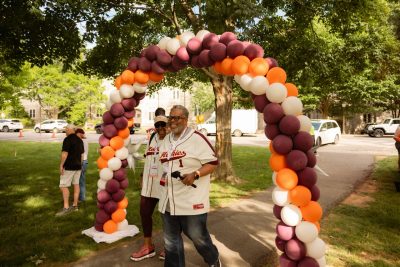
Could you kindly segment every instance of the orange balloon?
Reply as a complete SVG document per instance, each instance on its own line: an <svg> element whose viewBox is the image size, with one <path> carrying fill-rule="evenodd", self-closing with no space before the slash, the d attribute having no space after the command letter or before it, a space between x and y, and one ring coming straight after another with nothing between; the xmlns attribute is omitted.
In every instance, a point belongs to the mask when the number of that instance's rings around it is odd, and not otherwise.
<svg viewBox="0 0 400 267"><path fill-rule="evenodd" d="M124 145L124 140L119 136L115 136L110 139L110 146L115 150L117 150L123 147Z"/></svg>
<svg viewBox="0 0 400 267"><path fill-rule="evenodd" d="M254 76L252 77L259 76L263 76L267 74L269 67L269 66L265 59L263 58L254 58L249 65L248 72L249 70L250 75Z"/></svg>
<svg viewBox="0 0 400 267"><path fill-rule="evenodd" d="M149 79L155 82L160 82L164 77L164 75L162 74L157 74L153 72L150 72L149 75Z"/></svg>
<svg viewBox="0 0 400 267"><path fill-rule="evenodd" d="M277 172L282 169L287 167L284 154L282 155L275 153L276 154L272 154L269 160L270 165L272 170L276 171Z"/></svg>
<svg viewBox="0 0 400 267"><path fill-rule="evenodd" d="M289 199L291 203L297 206L301 207L305 206L309 204L311 200L311 193L309 189L307 187L303 186L297 186L290 190L289 193Z"/></svg>
<svg viewBox="0 0 400 267"><path fill-rule="evenodd" d="M288 92L287 96L298 96L298 89L294 84L290 83L286 83L285 86L287 89L287 94Z"/></svg>
<svg viewBox="0 0 400 267"><path fill-rule="evenodd" d="M270 151L272 154L276 154L277 153L273 148L272 141L270 141L269 146Z"/></svg>
<svg viewBox="0 0 400 267"><path fill-rule="evenodd" d="M216 73L221 74L222 74L222 62L216 62L213 66Z"/></svg>
<svg viewBox="0 0 400 267"><path fill-rule="evenodd" d="M146 84L149 80L149 75L146 73L140 70L137 70L135 73L135 81L141 84Z"/></svg>
<svg viewBox="0 0 400 267"><path fill-rule="evenodd" d="M125 198L123 199L122 200L118 202L118 209L123 209L127 208L128 204L128 200L127 197L123 197Z"/></svg>
<svg viewBox="0 0 400 267"><path fill-rule="evenodd" d="M135 81L135 74L130 70L126 70L122 72L121 77L121 84L133 84Z"/></svg>
<svg viewBox="0 0 400 267"><path fill-rule="evenodd" d="M112 213L111 217L113 221L117 223L121 222L126 218L126 214L124 210L122 209L118 209L113 213Z"/></svg>
<svg viewBox="0 0 400 267"><path fill-rule="evenodd" d="M126 128L118 131L118 136L119 136L124 139L128 137L129 137L130 133L130 132L129 128Z"/></svg>
<svg viewBox="0 0 400 267"><path fill-rule="evenodd" d="M279 187L283 189L290 190L291 190L296 187L296 186L298 183L298 177L295 171L292 170L288 168L284 168L280 170L279 170L276 177L276 182Z"/></svg>
<svg viewBox="0 0 400 267"><path fill-rule="evenodd" d="M319 203L315 201L309 201L311 202L307 205L303 207L300 207L302 214L303 219L307 221L314 222L319 221L322 217L322 209Z"/></svg>
<svg viewBox="0 0 400 267"><path fill-rule="evenodd" d="M110 146L106 146L101 149L101 154L102 158L105 158L103 159L108 160L114 157L115 153L114 149Z"/></svg>
<svg viewBox="0 0 400 267"><path fill-rule="evenodd" d="M115 79L114 84L117 89L119 89L120 88L121 84L122 81L121 76L119 76Z"/></svg>
<svg viewBox="0 0 400 267"><path fill-rule="evenodd" d="M113 220L109 220L103 225L103 229L105 233L110 234L111 234L117 231L117 225Z"/></svg>
<svg viewBox="0 0 400 267"><path fill-rule="evenodd" d="M232 67L233 59L229 58L225 58L222 62L221 64L221 68L222 74L229 76L235 75L234 74L232 70Z"/></svg>
<svg viewBox="0 0 400 267"><path fill-rule="evenodd" d="M232 71L233 73L238 75L242 75L248 72L250 61L248 57L241 55L242 56L238 56L233 60L232 65Z"/></svg>
<svg viewBox="0 0 400 267"><path fill-rule="evenodd" d="M275 83L280 83L285 84L286 80L286 73L282 68L278 67L273 67L268 71L267 76L266 76L270 84Z"/></svg>
<svg viewBox="0 0 400 267"><path fill-rule="evenodd" d="M97 160L97 163L98 169L102 169L108 167L108 161L101 157L100 156Z"/></svg>
<svg viewBox="0 0 400 267"><path fill-rule="evenodd" d="M128 128L131 128L133 126L134 122L133 118L129 118L131 119L128 119Z"/></svg>

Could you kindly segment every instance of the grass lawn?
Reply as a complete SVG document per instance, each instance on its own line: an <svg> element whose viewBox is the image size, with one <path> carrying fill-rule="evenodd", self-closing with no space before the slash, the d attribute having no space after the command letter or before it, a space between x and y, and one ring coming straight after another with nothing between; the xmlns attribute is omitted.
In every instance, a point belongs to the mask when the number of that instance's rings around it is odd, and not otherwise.
<svg viewBox="0 0 400 267"><path fill-rule="evenodd" d="M345 266L360 267L367 267L400 266L400 192L395 191L394 181L400 181L400 173L397 172L397 157L389 157L378 162L372 175L369 180L357 189L353 195L338 206L322 221L321 228L321 237L328 245L327 262L330 266L339 267Z"/></svg>
<svg viewBox="0 0 400 267"><path fill-rule="evenodd" d="M1 215L0 226L0 266L32 266L43 261L43 265L59 265L77 260L93 251L111 247L125 240L109 244L97 244L90 238L81 234L81 231L93 226L95 213L97 212L96 201L96 196L98 173L95 162L97 158L96 150L98 146L90 143L89 164L86 177L87 185L87 200L85 205L78 211L63 217L54 217L55 213L62 207L62 198L58 187L59 181L59 175L58 171L61 143L11 142L0 142L0 195L1 199L0 210ZM247 195L252 192L265 189L271 185L271 172L268 166L269 151L265 148L253 147L235 146L233 153L234 169L237 176L241 178L243 182L235 186L216 182L212 183L211 201L212 207L217 207L226 203ZM130 184L126 192L129 202L127 218L130 223L140 226L139 213L139 183L138 173L130 172L129 177ZM159 216L155 216L155 229L162 227Z"/></svg>

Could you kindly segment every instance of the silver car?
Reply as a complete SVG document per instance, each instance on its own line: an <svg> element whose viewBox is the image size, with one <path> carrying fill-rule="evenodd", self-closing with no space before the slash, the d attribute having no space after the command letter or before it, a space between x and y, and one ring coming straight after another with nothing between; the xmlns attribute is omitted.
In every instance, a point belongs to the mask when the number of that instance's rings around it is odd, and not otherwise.
<svg viewBox="0 0 400 267"><path fill-rule="evenodd" d="M2 132L6 132L13 131L18 132L18 131L23 129L23 126L19 119L0 119L0 129Z"/></svg>
<svg viewBox="0 0 400 267"><path fill-rule="evenodd" d="M41 131L48 132L65 132L65 128L68 124L66 120L63 120L56 119L52 120L46 120L41 123L39 123L35 124L34 129L34 130L36 133L40 133Z"/></svg>

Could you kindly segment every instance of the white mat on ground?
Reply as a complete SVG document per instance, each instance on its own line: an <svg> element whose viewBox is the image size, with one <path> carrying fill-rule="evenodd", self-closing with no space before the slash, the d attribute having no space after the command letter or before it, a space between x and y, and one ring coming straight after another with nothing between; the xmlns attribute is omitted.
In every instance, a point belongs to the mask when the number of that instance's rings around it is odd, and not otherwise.
<svg viewBox="0 0 400 267"><path fill-rule="evenodd" d="M99 243L102 242L111 243L121 239L125 237L132 237L138 233L139 233L139 230L137 226L133 225L128 225L125 229L121 230L119 230L111 234L109 234L102 232L97 231L94 227L92 227L88 229L82 231L82 234L86 235L93 238L95 242Z"/></svg>

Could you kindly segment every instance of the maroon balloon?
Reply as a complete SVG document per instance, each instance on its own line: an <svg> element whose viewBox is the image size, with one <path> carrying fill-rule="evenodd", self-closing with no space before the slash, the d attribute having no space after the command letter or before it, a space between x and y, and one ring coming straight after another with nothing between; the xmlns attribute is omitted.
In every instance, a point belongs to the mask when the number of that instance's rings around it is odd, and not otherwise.
<svg viewBox="0 0 400 267"><path fill-rule="evenodd" d="M133 72L137 71L138 70L138 66L139 58L137 57L133 57L129 60L128 65L128 67L127 68Z"/></svg>
<svg viewBox="0 0 400 267"><path fill-rule="evenodd" d="M284 155L288 154L293 148L293 142L291 138L286 135L280 134L281 135L277 135L272 141L272 146L275 151L279 154Z"/></svg>
<svg viewBox="0 0 400 267"><path fill-rule="evenodd" d="M122 166L120 167L125 168L128 166L128 162L125 158L124 160L121 160Z"/></svg>
<svg viewBox="0 0 400 267"><path fill-rule="evenodd" d="M118 209L118 203L112 200L110 200L106 203L105 203L104 207L104 211L111 215L114 212Z"/></svg>
<svg viewBox="0 0 400 267"><path fill-rule="evenodd" d="M97 193L97 200L102 203L104 203L110 200L111 199L111 195L105 190L102 190Z"/></svg>
<svg viewBox="0 0 400 267"><path fill-rule="evenodd" d="M306 248L303 242L295 238L286 242L285 248L285 252L286 254L291 260L298 261L304 258L306 254Z"/></svg>
<svg viewBox="0 0 400 267"><path fill-rule="evenodd" d="M104 209L104 203L98 202L97 200L97 208L100 209Z"/></svg>
<svg viewBox="0 0 400 267"><path fill-rule="evenodd" d="M157 56L157 54L160 50L160 48L156 45L153 45L149 46L146 50L145 57L146 55L146 57L150 62L156 60Z"/></svg>
<svg viewBox="0 0 400 267"><path fill-rule="evenodd" d="M288 258L286 254L282 254L279 258L279 266L282 267L297 267L297 262L292 260L289 258Z"/></svg>
<svg viewBox="0 0 400 267"><path fill-rule="evenodd" d="M299 261L297 267L319 267L319 265L317 261L313 258L309 257L304 257L303 259Z"/></svg>
<svg viewBox="0 0 400 267"><path fill-rule="evenodd" d="M293 139L294 149L296 149L306 152L313 147L314 140L313 138L308 132L300 131Z"/></svg>
<svg viewBox="0 0 400 267"><path fill-rule="evenodd" d="M300 127L300 122L296 116L292 115L286 115L280 120L279 125L278 125L281 132L287 135L293 135L297 133L299 131Z"/></svg>
<svg viewBox="0 0 400 267"><path fill-rule="evenodd" d="M199 55L199 62L202 67L209 67L215 63L209 56L210 50L206 49L202 51L201 52Z"/></svg>
<svg viewBox="0 0 400 267"><path fill-rule="evenodd" d="M114 118L111 114L110 111L106 111L102 116L103 122L106 124L112 124L114 122Z"/></svg>
<svg viewBox="0 0 400 267"><path fill-rule="evenodd" d="M140 53L139 57L145 57L147 49L148 48L146 48L142 49L142 51Z"/></svg>
<svg viewBox="0 0 400 267"><path fill-rule="evenodd" d="M195 55L196 56L192 56L191 60L190 65L195 68L200 68L202 67L199 61L199 56Z"/></svg>
<svg viewBox="0 0 400 267"><path fill-rule="evenodd" d="M150 61L145 57L141 57L139 60L138 66L140 70L142 70L144 72L149 72L151 69L151 61Z"/></svg>
<svg viewBox="0 0 400 267"><path fill-rule="evenodd" d="M154 73L159 74L164 74L166 71L166 69L160 65L157 61L153 61L151 64L151 69Z"/></svg>
<svg viewBox="0 0 400 267"><path fill-rule="evenodd" d="M106 137L103 135L102 134L99 138L99 143L101 147L104 147L109 145L110 143L110 139Z"/></svg>
<svg viewBox="0 0 400 267"><path fill-rule="evenodd" d="M307 167L311 167L312 169L316 164L317 160L314 152L311 148L310 150L306 152L306 153L308 160Z"/></svg>
<svg viewBox="0 0 400 267"><path fill-rule="evenodd" d="M281 220L281 211L283 207L278 205L274 205L273 209L273 213L276 218L280 220Z"/></svg>
<svg viewBox="0 0 400 267"><path fill-rule="evenodd" d="M146 94L144 93L135 93L133 97L137 100L137 102L143 99L144 98Z"/></svg>
<svg viewBox="0 0 400 267"><path fill-rule="evenodd" d="M247 46L243 54L249 58L251 60L258 57L263 57L264 55L264 51L262 47L260 45L256 44L251 44Z"/></svg>
<svg viewBox="0 0 400 267"><path fill-rule="evenodd" d="M116 193L120 188L120 186L119 181L118 181L115 179L111 179L107 181L105 189L107 189L105 190L111 194Z"/></svg>
<svg viewBox="0 0 400 267"><path fill-rule="evenodd" d="M199 39L195 37L189 40L186 47L188 53L192 55L197 55L201 52L202 48L202 41Z"/></svg>
<svg viewBox="0 0 400 267"><path fill-rule="evenodd" d="M256 95L252 94L252 97L255 108L259 113L263 113L265 106L269 104L270 103L265 94L261 95Z"/></svg>
<svg viewBox="0 0 400 267"><path fill-rule="evenodd" d="M266 136L269 140L273 140L276 136L280 134L280 132L277 124L267 124L264 131Z"/></svg>
<svg viewBox="0 0 400 267"><path fill-rule="evenodd" d="M246 49L251 43L247 41L244 41L242 42Z"/></svg>
<svg viewBox="0 0 400 267"><path fill-rule="evenodd" d="M119 130L121 130L127 128L128 124L128 119L123 116L120 117L115 119L114 124L115 127Z"/></svg>
<svg viewBox="0 0 400 267"><path fill-rule="evenodd" d="M284 252L285 247L286 243L287 242L281 239L277 236L276 236L275 240L275 244L278 249L283 252Z"/></svg>
<svg viewBox="0 0 400 267"><path fill-rule="evenodd" d="M307 160L307 155L303 152L299 150L293 150L287 154L285 160L288 167L295 171L299 171L303 169L307 166L308 158Z"/></svg>
<svg viewBox="0 0 400 267"><path fill-rule="evenodd" d="M127 174L127 170L125 168L121 168L118 170L114 171L113 176L113 178L119 181L121 181L126 178Z"/></svg>
<svg viewBox="0 0 400 267"><path fill-rule="evenodd" d="M186 48L187 47L180 47L176 52L176 56L178 57L181 62L183 62L188 63L190 59L190 56Z"/></svg>
<svg viewBox="0 0 400 267"><path fill-rule="evenodd" d="M121 102L122 105L125 111L130 111L134 110L134 109L136 105L136 100L133 98L124 98Z"/></svg>
<svg viewBox="0 0 400 267"><path fill-rule="evenodd" d="M265 59L269 66L269 70L270 69L274 67L278 67L279 66L277 60L273 58L269 57L268 57Z"/></svg>
<svg viewBox="0 0 400 267"><path fill-rule="evenodd" d="M118 131L116 127L115 128L114 124L107 124L109 125L104 125L103 130L103 135L108 138L110 139L115 136L118 135Z"/></svg>
<svg viewBox="0 0 400 267"><path fill-rule="evenodd" d="M269 124L275 124L279 122L284 116L284 112L283 109L280 104L275 103L271 103L266 105L263 111L265 124L266 123Z"/></svg>
<svg viewBox="0 0 400 267"><path fill-rule="evenodd" d="M314 201L318 201L320 197L320 191L317 185L313 185L315 186L311 187L310 192L311 190L311 197L312 195L311 200Z"/></svg>
<svg viewBox="0 0 400 267"><path fill-rule="evenodd" d="M227 54L227 48L224 44L220 43L216 44L211 47L209 55L211 59L215 61L215 62L220 61L221 61L226 58Z"/></svg>
<svg viewBox="0 0 400 267"><path fill-rule="evenodd" d="M124 180L120 181L120 188L122 189L126 189L129 185L129 180L127 179L122 179Z"/></svg>
<svg viewBox="0 0 400 267"><path fill-rule="evenodd" d="M236 35L232 32L225 32L222 34L221 35L219 39L219 42L225 45L227 45L231 42L237 39Z"/></svg>
<svg viewBox="0 0 400 267"><path fill-rule="evenodd" d="M134 117L135 115L135 110L131 110L133 111L125 111L124 116L125 118L129 119Z"/></svg>
<svg viewBox="0 0 400 267"><path fill-rule="evenodd" d="M214 33L209 33L205 35L202 42L202 48L205 49L209 49L214 45L218 43L219 43L219 39L217 35Z"/></svg>
<svg viewBox="0 0 400 267"><path fill-rule="evenodd" d="M110 111L111 115L115 118L115 117L119 117L123 115L125 111L124 108L121 103L115 103L111 106Z"/></svg>
<svg viewBox="0 0 400 267"><path fill-rule="evenodd" d="M290 240L294 237L295 233L295 227L289 226L284 223L281 220L276 226L276 232L279 238L286 241Z"/></svg>
<svg viewBox="0 0 400 267"><path fill-rule="evenodd" d="M245 50L244 44L240 41L236 40L232 40L227 46L227 55L231 58L233 59L237 57L238 56L243 55L243 54Z"/></svg>
<svg viewBox="0 0 400 267"><path fill-rule="evenodd" d="M187 65L186 63L182 61L175 55L176 56L173 56L172 60L172 64L171 64L173 68L177 71L178 71L186 67Z"/></svg>
<svg viewBox="0 0 400 267"><path fill-rule="evenodd" d="M169 66L171 64L172 58L170 54L166 51L165 50L161 50L157 52L157 62L162 66Z"/></svg>
<svg viewBox="0 0 400 267"><path fill-rule="evenodd" d="M121 201L125 196L125 191L121 189L120 188L117 192L112 194L112 199L117 202Z"/></svg>
<svg viewBox="0 0 400 267"><path fill-rule="evenodd" d="M310 189L316 184L317 179L317 175L314 169L309 167L307 167L302 170L298 172L297 171L298 179L298 184L301 185L302 185Z"/></svg>
<svg viewBox="0 0 400 267"><path fill-rule="evenodd" d="M94 226L97 231L102 232L103 232L103 226L104 224L95 223L95 225Z"/></svg>
<svg viewBox="0 0 400 267"><path fill-rule="evenodd" d="M109 214L107 214L107 212L105 210L101 209L102 210L98 210L98 212L96 214L96 222L99 224L103 224L111 218Z"/></svg>

